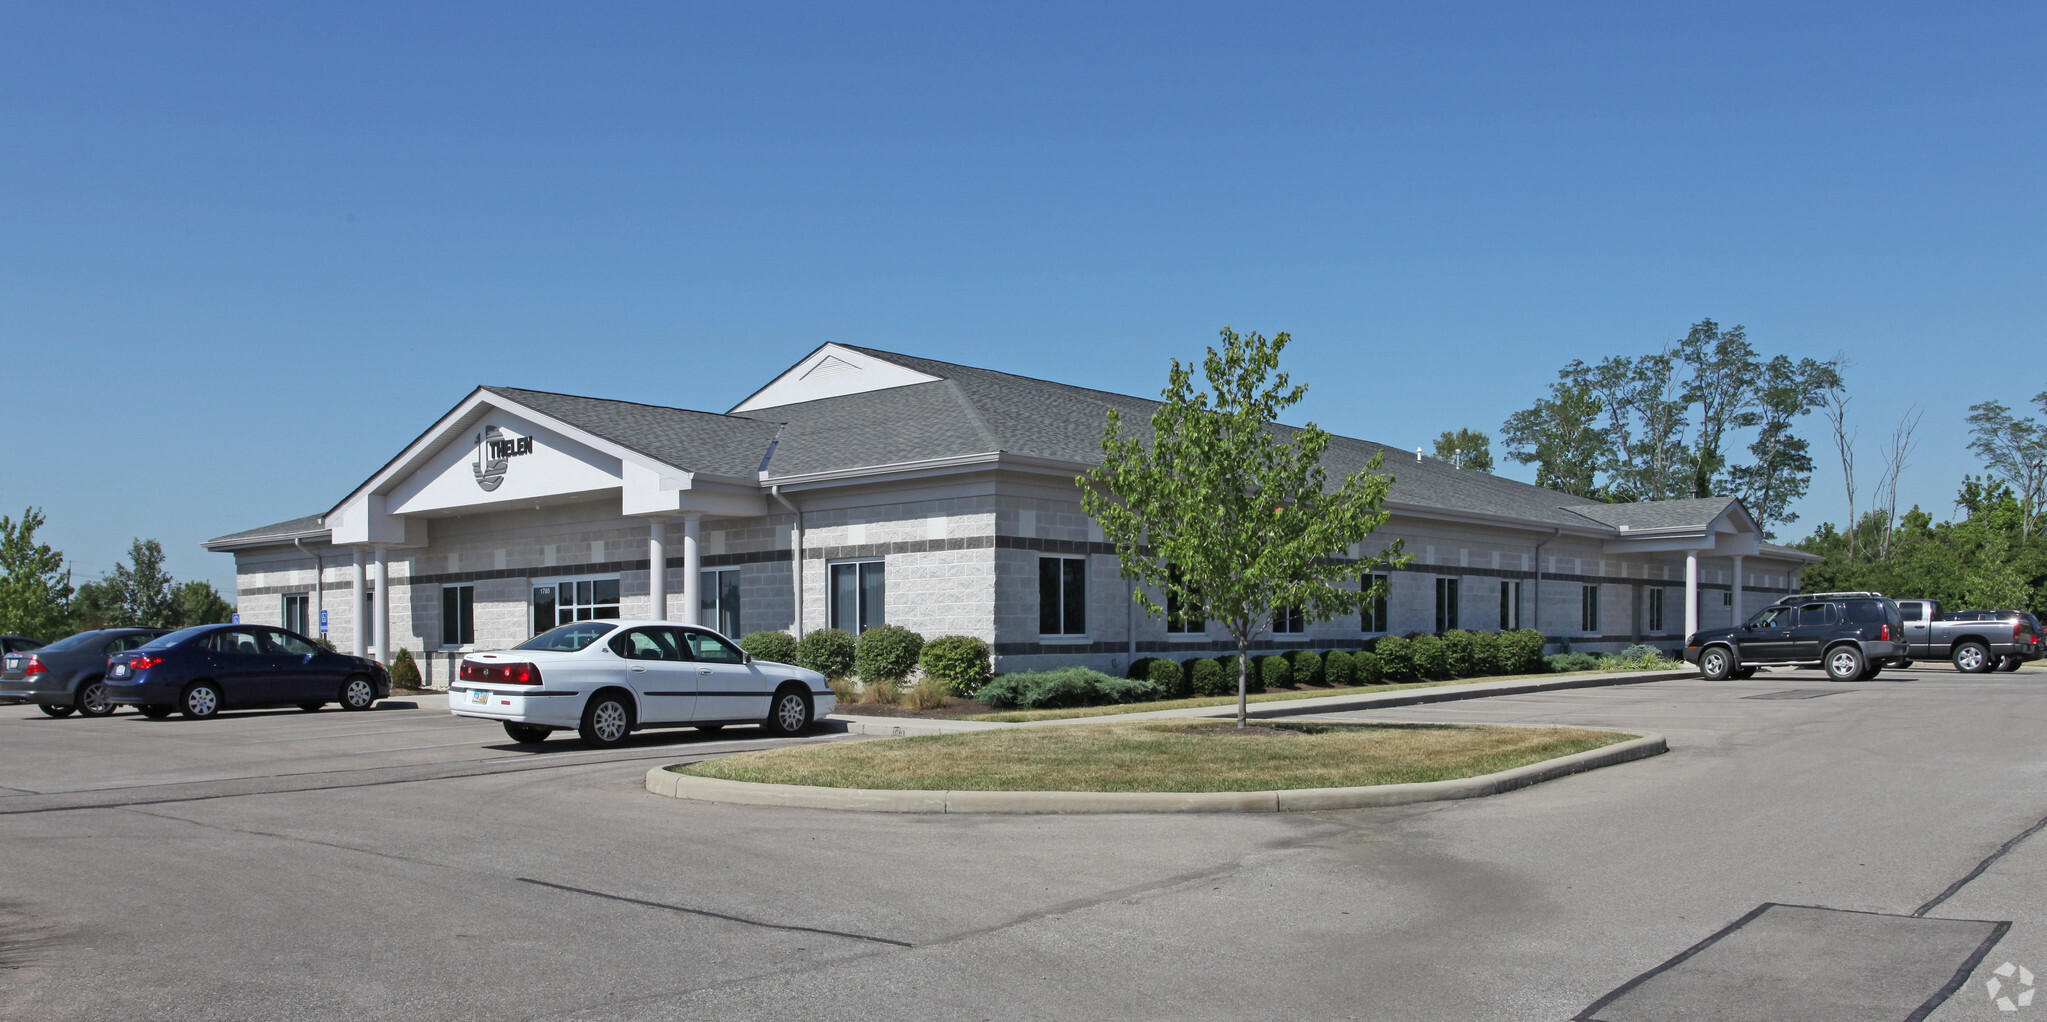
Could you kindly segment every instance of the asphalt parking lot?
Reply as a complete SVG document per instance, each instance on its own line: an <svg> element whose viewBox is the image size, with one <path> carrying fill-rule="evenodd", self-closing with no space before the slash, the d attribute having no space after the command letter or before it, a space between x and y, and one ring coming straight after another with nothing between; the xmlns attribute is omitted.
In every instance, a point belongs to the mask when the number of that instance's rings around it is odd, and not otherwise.
<svg viewBox="0 0 2047 1022"><path fill-rule="evenodd" d="M1985 985L2003 963L2047 976L2047 837L2015 841L2047 816L2047 671L1967 677L1936 667L1836 685L1815 672L1768 672L1746 682L1676 681L1412 707L1364 718L1613 725L1665 733L1670 754L1487 799L1388 809L1271 816L896 816L690 803L645 794L640 777L650 765L765 744L746 730L648 733L626 749L593 754L566 740L524 752L492 724L452 719L434 701L360 714L244 713L209 722L49 719L27 706L0 710L0 1015L41 1019L1307 1018L1505 1020L1570 1018L1626 986L1592 1018L1883 1018L1995 936L1931 1019L2027 1018L1998 1010ZM1721 937L1672 970L1640 977L1719 933Z"/></svg>

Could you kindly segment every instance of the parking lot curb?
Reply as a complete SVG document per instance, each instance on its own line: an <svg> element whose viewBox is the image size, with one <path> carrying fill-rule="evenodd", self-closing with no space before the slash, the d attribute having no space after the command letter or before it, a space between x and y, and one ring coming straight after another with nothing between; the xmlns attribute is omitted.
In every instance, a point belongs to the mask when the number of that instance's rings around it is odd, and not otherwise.
<svg viewBox="0 0 2047 1022"><path fill-rule="evenodd" d="M1168 793L1164 792L955 791L859 789L743 782L681 774L663 765L647 771L645 786L653 794L685 800L874 812L1079 814L1083 813L1288 812L1394 806L1425 802L1486 797L1577 773L1654 756L1669 750L1661 734L1629 731L1638 737L1605 747L1490 774L1444 781L1372 786L1244 792Z"/></svg>

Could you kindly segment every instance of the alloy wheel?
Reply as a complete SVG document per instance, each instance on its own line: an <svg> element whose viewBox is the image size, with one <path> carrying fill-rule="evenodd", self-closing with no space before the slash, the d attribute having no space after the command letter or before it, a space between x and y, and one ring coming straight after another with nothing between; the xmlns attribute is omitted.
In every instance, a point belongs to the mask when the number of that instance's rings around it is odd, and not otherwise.
<svg viewBox="0 0 2047 1022"><path fill-rule="evenodd" d="M1829 662L1830 673L1835 677L1845 679L1858 677L1862 672L1862 666L1857 655L1852 651L1844 648L1831 655Z"/></svg>
<svg viewBox="0 0 2047 1022"><path fill-rule="evenodd" d="M794 732L801 729L807 722L807 713L803 698L795 693L787 693L778 701L777 708L778 723L784 732Z"/></svg>
<svg viewBox="0 0 2047 1022"><path fill-rule="evenodd" d="M78 697L78 708L84 716L103 716L113 713L115 708L108 700L107 692L104 684L98 680L86 684L80 691Z"/></svg>
<svg viewBox="0 0 2047 1022"><path fill-rule="evenodd" d="M212 688L203 685L194 688L186 694L185 709L190 715L201 717L212 716L218 709L218 695Z"/></svg>
<svg viewBox="0 0 2047 1022"><path fill-rule="evenodd" d="M607 700L598 706L592 716L593 729L602 741L609 743L621 740L628 730L628 717L624 707L615 701Z"/></svg>
<svg viewBox="0 0 2047 1022"><path fill-rule="evenodd" d="M348 682L344 688L343 697L345 704L351 708L358 709L366 707L374 700L374 690L367 679L358 677Z"/></svg>

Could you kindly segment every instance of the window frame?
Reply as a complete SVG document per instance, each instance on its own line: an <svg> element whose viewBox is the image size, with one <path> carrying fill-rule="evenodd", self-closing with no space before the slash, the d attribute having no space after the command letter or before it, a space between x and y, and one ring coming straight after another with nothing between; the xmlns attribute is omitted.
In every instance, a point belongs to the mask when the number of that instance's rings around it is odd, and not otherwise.
<svg viewBox="0 0 2047 1022"><path fill-rule="evenodd" d="M1500 632L1518 630L1521 626L1521 608L1522 588L1520 580L1502 579L1500 595Z"/></svg>
<svg viewBox="0 0 2047 1022"><path fill-rule="evenodd" d="M1665 590L1660 587L1653 587L1648 590L1648 630L1653 633L1662 634L1666 632L1665 621Z"/></svg>
<svg viewBox="0 0 2047 1022"><path fill-rule="evenodd" d="M1306 637L1309 622L1306 618L1304 608L1296 606L1274 608L1271 627L1273 636Z"/></svg>
<svg viewBox="0 0 2047 1022"><path fill-rule="evenodd" d="M699 573L699 621L716 623L705 625L724 635L743 635L742 600L742 577L740 567L702 568ZM725 607L723 577L729 574L731 578L732 607ZM728 611L733 629L728 631L723 627Z"/></svg>
<svg viewBox="0 0 2047 1022"><path fill-rule="evenodd" d="M838 589L838 573L840 568L852 568L854 576L854 606L852 610L854 628L844 630L856 635L870 628L887 623L887 572L886 557L831 559L826 566L826 599L827 621L829 627L841 628L841 599ZM867 621L869 595L865 571L861 568L868 565L878 566L880 571L880 594L882 606L877 609L871 622Z"/></svg>
<svg viewBox="0 0 2047 1022"><path fill-rule="evenodd" d="M1183 640L1205 640L1208 622L1204 606L1197 601L1190 600L1183 604L1175 587L1182 581L1177 566L1168 565L1169 578L1173 584L1168 586L1165 593L1166 629L1169 638Z"/></svg>
<svg viewBox="0 0 2047 1022"><path fill-rule="evenodd" d="M451 584L441 586L441 650L454 650L475 647L474 594L475 585L471 584ZM450 611L450 594L457 594L452 623ZM454 639L450 640L451 622Z"/></svg>
<svg viewBox="0 0 2047 1022"><path fill-rule="evenodd" d="M1364 601L1360 608L1359 624L1361 633L1372 634L1390 634L1390 574L1366 573L1360 576L1361 589L1369 589L1375 585L1382 586L1381 595Z"/></svg>
<svg viewBox="0 0 2047 1022"><path fill-rule="evenodd" d="M1091 564L1088 555L1073 556L1042 553L1038 558L1038 625L1041 638L1056 641L1084 641L1088 638L1087 591ZM1058 631L1046 631L1047 594L1046 589L1048 564L1057 564L1053 574L1059 589L1054 593ZM1078 592L1073 590L1077 582Z"/></svg>
<svg viewBox="0 0 2047 1022"><path fill-rule="evenodd" d="M1460 610L1461 598L1460 578L1455 576L1435 576L1435 633L1440 634L1460 628L1461 620Z"/></svg>
<svg viewBox="0 0 2047 1022"><path fill-rule="evenodd" d="M595 589L598 583L610 582L616 590L621 590L619 574L536 577L528 579L528 626L537 625L538 601L535 594L543 588L553 590L554 594L550 599L554 623L546 628L534 628L531 634L536 636L561 625L590 620L618 620L623 616L619 611L622 593L615 594L612 602L597 601ZM592 585L592 600L588 603L581 602L579 593L577 600L568 605L574 609L588 608L594 611L589 617L577 616L562 620L563 605L559 598L560 587L565 584L575 586L586 582ZM609 607L611 613L607 615L595 612Z"/></svg>
<svg viewBox="0 0 2047 1022"><path fill-rule="evenodd" d="M308 635L311 622L311 594L303 592L281 594L281 627L301 635ZM295 615L298 619L297 627L293 624ZM297 608L296 616L294 612L295 604Z"/></svg>
<svg viewBox="0 0 2047 1022"><path fill-rule="evenodd" d="M1596 635L1600 633L1600 585L1596 583L1583 583L1581 589L1581 622L1580 631Z"/></svg>

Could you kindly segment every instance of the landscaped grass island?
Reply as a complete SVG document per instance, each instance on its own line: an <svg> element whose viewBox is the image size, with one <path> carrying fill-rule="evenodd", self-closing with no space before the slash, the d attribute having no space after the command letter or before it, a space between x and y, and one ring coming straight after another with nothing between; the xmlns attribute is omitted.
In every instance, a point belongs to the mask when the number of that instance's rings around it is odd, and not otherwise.
<svg viewBox="0 0 2047 1022"><path fill-rule="evenodd" d="M1371 786L1451 780L1490 774L1597 749L1639 736L1606 730L1427 724L1372 724L1364 725L1265 723L1241 729L1226 721L1176 719L1004 729L908 738L798 746L749 752L671 768L683 774L743 782L858 789L927 791L1240 792Z"/></svg>

